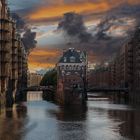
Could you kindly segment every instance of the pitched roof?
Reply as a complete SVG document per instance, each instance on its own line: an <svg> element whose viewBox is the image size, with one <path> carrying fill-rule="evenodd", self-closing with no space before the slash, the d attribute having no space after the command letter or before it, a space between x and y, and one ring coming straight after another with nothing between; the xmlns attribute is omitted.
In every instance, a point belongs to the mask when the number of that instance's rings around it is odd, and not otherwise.
<svg viewBox="0 0 140 140"><path fill-rule="evenodd" d="M62 54L64 55L60 58L59 63L82 63L86 58L85 53L83 52L78 51L74 49L71 49L71 48Z"/></svg>

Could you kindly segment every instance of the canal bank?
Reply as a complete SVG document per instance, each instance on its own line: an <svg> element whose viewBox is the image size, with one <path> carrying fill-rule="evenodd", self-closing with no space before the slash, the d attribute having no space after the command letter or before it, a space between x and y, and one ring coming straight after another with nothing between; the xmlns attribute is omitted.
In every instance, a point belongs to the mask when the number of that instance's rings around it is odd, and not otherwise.
<svg viewBox="0 0 140 140"><path fill-rule="evenodd" d="M87 101L87 105L83 108L64 108L53 103L42 100L42 94L35 92L37 93L31 93L27 95L28 100L27 102L23 102L17 105L14 105L13 109L8 109L1 113L0 118L0 140L59 140L139 140L140 138L139 129L140 131L140 111L127 105L114 104L109 101L90 101L92 100Z"/></svg>

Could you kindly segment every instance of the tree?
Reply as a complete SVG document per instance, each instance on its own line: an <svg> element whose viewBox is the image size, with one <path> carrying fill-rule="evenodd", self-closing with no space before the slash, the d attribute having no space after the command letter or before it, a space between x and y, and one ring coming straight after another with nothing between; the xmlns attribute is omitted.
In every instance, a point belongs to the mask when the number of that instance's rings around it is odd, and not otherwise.
<svg viewBox="0 0 140 140"><path fill-rule="evenodd" d="M40 85L43 86L52 86L56 87L57 83L57 71L54 69L51 70L47 72L46 73L41 81Z"/></svg>

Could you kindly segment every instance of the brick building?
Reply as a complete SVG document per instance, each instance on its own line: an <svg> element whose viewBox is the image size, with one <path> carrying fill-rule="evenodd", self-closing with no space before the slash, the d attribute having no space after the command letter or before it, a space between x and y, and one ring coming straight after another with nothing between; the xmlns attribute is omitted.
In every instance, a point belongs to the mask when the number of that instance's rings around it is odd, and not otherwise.
<svg viewBox="0 0 140 140"><path fill-rule="evenodd" d="M138 26L133 36L121 49L117 54L114 60L109 64L108 69L102 69L103 66L100 67L100 69L96 69L92 71L89 77L90 78L89 83L89 85L91 85L95 87L104 87L104 86L120 88L128 88L129 90L129 95L131 102L140 104L140 29Z"/></svg>
<svg viewBox="0 0 140 140"><path fill-rule="evenodd" d="M107 68L102 66L97 68L96 69L96 66L94 70L90 70L88 73L88 86L89 88L92 87L90 88L95 87L109 87L110 85L110 73L109 68Z"/></svg>
<svg viewBox="0 0 140 140"><path fill-rule="evenodd" d="M132 54L132 60L131 60L133 64L132 69L133 70L131 74L132 74L132 85L131 87L132 91L130 95L131 97L132 102L137 103L135 104L140 104L140 27L138 27L133 38L132 39L130 43L130 47L131 45L133 52L132 50L133 54L132 52L133 56Z"/></svg>
<svg viewBox="0 0 140 140"><path fill-rule="evenodd" d="M86 81L87 63L87 57L86 52L84 52L78 51L72 48L71 48L68 50L63 52L63 55L57 64L57 98L59 102L64 103L75 103L79 100L80 101L85 100L86 96Z"/></svg>
<svg viewBox="0 0 140 140"><path fill-rule="evenodd" d="M21 72L22 77L26 78L27 68L27 56L24 50L24 46L22 46L21 39L20 35L17 34L15 22L10 16L10 12L8 7L7 4L6 0L0 0L0 106L6 106L4 105L10 106L12 105L15 94L16 95L18 87L17 89L17 87L19 82L21 82L23 87L23 83L26 84L22 81L20 81L21 79L18 73L20 73L21 69L22 70L22 74ZM21 66L18 65L20 65L20 61L19 57L20 55L22 59ZM18 51L21 50L23 51Z"/></svg>
<svg viewBox="0 0 140 140"><path fill-rule="evenodd" d="M130 97L131 102L140 104L140 67L140 28L138 27L137 26L136 31L132 38L124 45L119 53L112 63L110 64L109 69L110 67L111 81L111 86L122 87L127 88L129 89Z"/></svg>
<svg viewBox="0 0 140 140"><path fill-rule="evenodd" d="M116 87L122 87L126 88L130 87L132 66L132 60L131 62L132 56L132 50L130 46L129 47L129 43L125 44L117 55L115 59L111 62L109 66L111 78L111 86Z"/></svg>
<svg viewBox="0 0 140 140"><path fill-rule="evenodd" d="M43 77L43 75L35 73L28 73L28 85L29 87L34 86L39 86L41 81Z"/></svg>

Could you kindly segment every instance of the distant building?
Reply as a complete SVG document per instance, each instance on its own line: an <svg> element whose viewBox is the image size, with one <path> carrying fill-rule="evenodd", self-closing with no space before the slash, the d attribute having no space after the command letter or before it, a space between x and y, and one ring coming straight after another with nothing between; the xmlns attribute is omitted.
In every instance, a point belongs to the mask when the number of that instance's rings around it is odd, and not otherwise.
<svg viewBox="0 0 140 140"><path fill-rule="evenodd" d="M29 87L34 86L39 86L41 81L43 77L43 75L35 73L29 73L28 76L28 85Z"/></svg>
<svg viewBox="0 0 140 140"><path fill-rule="evenodd" d="M104 66L97 68L99 69L96 68L93 70L88 71L88 86L89 88L92 87L90 88L95 87L102 87L100 88L106 87L110 87L110 73L109 68L103 67Z"/></svg>
<svg viewBox="0 0 140 140"><path fill-rule="evenodd" d="M111 62L109 66L111 78L111 86L127 88L129 89L130 99L131 102L133 103L140 104L140 67L140 28L136 28L136 31L134 35L122 48L114 60L114 61Z"/></svg>
<svg viewBox="0 0 140 140"><path fill-rule="evenodd" d="M132 63L131 65L131 60L129 59L133 58L131 56L131 49L128 44L125 44L117 55L114 61L110 63L110 65L111 79L112 86L117 87L128 88L130 85L130 71L132 70L131 67Z"/></svg>
<svg viewBox="0 0 140 140"><path fill-rule="evenodd" d="M62 103L73 103L78 101L79 99L82 100L82 99L85 100L86 92L86 84L87 66L87 57L86 52L82 51L78 51L72 48L71 48L68 50L63 52L63 56L62 56L57 64L57 99Z"/></svg>
<svg viewBox="0 0 140 140"><path fill-rule="evenodd" d="M131 72L132 76L132 89L131 87L132 91L132 92L130 96L132 100L132 102L137 103L135 104L140 104L140 27L138 27L133 38L130 43L130 45L132 48L132 59L131 59L133 66L132 64L132 69L133 71Z"/></svg>

